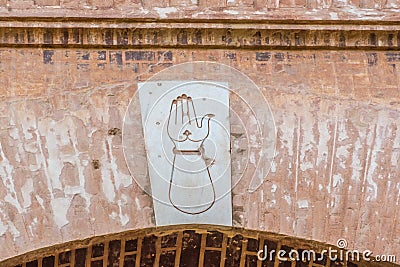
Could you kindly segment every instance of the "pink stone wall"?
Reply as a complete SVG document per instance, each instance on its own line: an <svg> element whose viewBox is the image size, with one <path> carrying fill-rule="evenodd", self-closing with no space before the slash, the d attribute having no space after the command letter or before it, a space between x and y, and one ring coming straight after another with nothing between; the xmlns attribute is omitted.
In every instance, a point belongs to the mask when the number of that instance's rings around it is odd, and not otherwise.
<svg viewBox="0 0 400 267"><path fill-rule="evenodd" d="M315 20L336 21L340 20L375 21L390 21L395 22L399 20L400 16L399 8L400 4L399 0L153 0L149 1L137 0L0 0L0 17L46 17L61 18L65 17L122 18L180 19L230 19L289 20Z"/></svg>
<svg viewBox="0 0 400 267"><path fill-rule="evenodd" d="M42 247L96 235L154 226L152 199L139 188L131 177L123 157L121 135L124 114L130 99L136 90L136 83L173 64L197 60L217 61L234 67L246 74L261 88L272 109L277 129L276 159L265 183L254 194L246 192L246 183L240 183L233 191L234 226L276 232L335 244L338 238L346 238L350 248L369 249L376 254L394 254L400 251L400 126L400 52L332 51L281 51L166 49L141 50L1 48L0 55L0 260ZM136 53L134 57L126 57L127 53ZM233 168L237 167L238 162L232 162Z"/></svg>

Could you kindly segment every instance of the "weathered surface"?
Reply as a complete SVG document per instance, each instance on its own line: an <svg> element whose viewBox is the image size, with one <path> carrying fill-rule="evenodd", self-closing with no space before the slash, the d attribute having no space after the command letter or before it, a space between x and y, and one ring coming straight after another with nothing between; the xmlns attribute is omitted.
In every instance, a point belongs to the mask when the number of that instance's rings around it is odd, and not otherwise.
<svg viewBox="0 0 400 267"><path fill-rule="evenodd" d="M400 37L399 26L395 23L389 23L377 26L373 21L360 25L341 22L329 24L322 24L318 22L309 22L300 25L294 22L280 21L234 21L228 25L224 22L217 22L206 20L201 20L193 22L148 22L120 19L110 20L102 19L102 23L93 25L93 20L81 20L77 18L62 19L47 21L48 20L26 19L12 22L0 20L0 47L15 47L72 48L87 49L100 47L122 49L155 48L174 48L178 47L183 48L210 49L235 49L239 48L259 50L274 49L331 49L335 50L352 49L385 49L393 51L400 50ZM137 59L138 54L127 55L127 59ZM259 54L258 59L262 60L264 54ZM51 59L49 54L47 60Z"/></svg>
<svg viewBox="0 0 400 267"><path fill-rule="evenodd" d="M400 168L400 100L399 81L400 54L392 52L334 51L278 51L208 50L138 50L21 49L3 48L0 52L0 123L0 260L37 248L95 235L154 226L151 198L143 193L131 178L125 163L121 146L121 131L125 110L138 82L146 79L155 72L171 65L194 60L208 60L221 62L237 68L249 76L263 91L271 106L276 122L278 136L275 161L266 182L253 194L246 193L245 183L240 183L233 191L234 222L236 226L271 231L335 244L338 238L346 238L352 248L372 250L376 254L400 252ZM233 161L232 168L239 168L240 162ZM247 149L242 147L238 139L238 149Z"/></svg>
<svg viewBox="0 0 400 267"><path fill-rule="evenodd" d="M280 20L284 19L291 20L356 20L399 21L399 0L351 0L347 1L339 0L225 0L154 0L150 1L132 0L43 0L0 0L0 16L7 17L79 17L122 18L178 19L199 19L203 18L210 19L269 19Z"/></svg>

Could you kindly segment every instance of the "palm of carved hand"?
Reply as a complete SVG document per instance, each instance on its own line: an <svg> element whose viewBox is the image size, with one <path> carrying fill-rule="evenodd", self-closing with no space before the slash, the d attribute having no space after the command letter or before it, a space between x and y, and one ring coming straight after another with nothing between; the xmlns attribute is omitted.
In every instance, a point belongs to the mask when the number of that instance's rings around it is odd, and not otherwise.
<svg viewBox="0 0 400 267"><path fill-rule="evenodd" d="M212 114L207 114L199 119L197 116L192 98L184 94L183 94L172 101L169 114L167 129L168 135L172 142L174 143L175 147L181 150L198 150L209 134L210 130L210 119L215 116Z"/></svg>

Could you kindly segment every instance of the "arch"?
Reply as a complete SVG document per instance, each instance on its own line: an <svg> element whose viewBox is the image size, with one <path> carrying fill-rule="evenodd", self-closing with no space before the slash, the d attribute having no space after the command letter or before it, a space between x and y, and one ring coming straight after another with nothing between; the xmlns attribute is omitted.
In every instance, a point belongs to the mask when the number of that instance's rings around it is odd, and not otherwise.
<svg viewBox="0 0 400 267"><path fill-rule="evenodd" d="M0 262L3 267L125 267L152 266L233 266L237 267L252 266L256 267L303 266L329 267L334 266L400 266L392 263L376 263L372 257L370 263L362 259L358 260L344 250L341 256L339 247L315 241L279 234L233 227L209 225L176 225L127 231L108 235L92 237L87 239L64 243L34 251ZM328 250L337 249L337 260L332 260L324 250ZM257 259L267 252L264 260ZM299 260L290 260L289 255ZM264 253L259 253L260 249Z"/></svg>

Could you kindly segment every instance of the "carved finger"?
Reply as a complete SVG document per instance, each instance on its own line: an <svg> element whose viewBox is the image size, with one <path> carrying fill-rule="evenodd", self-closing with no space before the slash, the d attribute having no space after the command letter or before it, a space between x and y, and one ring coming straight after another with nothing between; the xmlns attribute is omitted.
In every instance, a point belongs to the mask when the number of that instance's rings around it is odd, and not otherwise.
<svg viewBox="0 0 400 267"><path fill-rule="evenodd" d="M205 115L201 118L199 129L200 128L202 128L204 124L202 123L206 123L209 128L210 120L212 118L216 116L213 114L207 114ZM204 122L204 119L206 119L206 122Z"/></svg>
<svg viewBox="0 0 400 267"><path fill-rule="evenodd" d="M191 120L192 121L194 122L192 123L196 123L196 126L199 127L198 120L197 121L197 116L194 105L192 98L190 96L187 98L188 108L188 113L190 114Z"/></svg>
<svg viewBox="0 0 400 267"><path fill-rule="evenodd" d="M181 96L178 96L176 100L177 101L176 110L177 110L176 115L176 124L178 125L182 123L183 123L183 119L182 106L182 100Z"/></svg>
<svg viewBox="0 0 400 267"><path fill-rule="evenodd" d="M177 100L174 99L171 103L168 119L167 130L167 132L170 138L175 140L173 131L176 127L177 109Z"/></svg>
<svg viewBox="0 0 400 267"><path fill-rule="evenodd" d="M186 94L182 94L182 108L183 116L186 117L187 117L187 121L190 125L191 124L190 117L189 107L188 100L188 96ZM186 122L184 119L183 121L186 123Z"/></svg>
<svg viewBox="0 0 400 267"><path fill-rule="evenodd" d="M176 117L176 100L173 100L171 103L168 119L168 127L172 122L173 120L173 123L175 123Z"/></svg>

